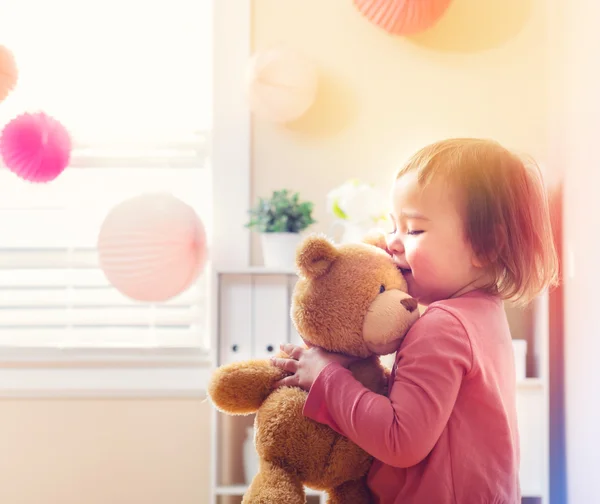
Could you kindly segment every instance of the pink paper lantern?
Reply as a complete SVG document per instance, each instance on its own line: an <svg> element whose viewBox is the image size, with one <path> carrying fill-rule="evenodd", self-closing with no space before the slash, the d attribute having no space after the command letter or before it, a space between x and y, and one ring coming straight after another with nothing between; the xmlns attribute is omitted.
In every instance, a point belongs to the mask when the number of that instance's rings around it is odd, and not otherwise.
<svg viewBox="0 0 600 504"><path fill-rule="evenodd" d="M149 302L160 302L165 301L185 291L196 279L203 270L207 259L207 241L203 223L192 208L170 194L155 193L137 196L119 203L110 211L102 224L98 239L98 247L100 267L111 284L123 294L135 300Z"/></svg>
<svg viewBox="0 0 600 504"><path fill-rule="evenodd" d="M18 69L12 52L4 46L0 45L0 102L2 102L10 93L16 85L18 78Z"/></svg>
<svg viewBox="0 0 600 504"><path fill-rule="evenodd" d="M318 85L318 73L315 64L302 54L294 50L282 47L275 47L255 53L250 60L247 70L248 98L251 110L258 115L270 121L281 124L293 122L305 114L315 101Z"/></svg>
<svg viewBox="0 0 600 504"><path fill-rule="evenodd" d="M442 17L452 0L354 0L354 3L362 14L374 24L395 35L412 35L429 29Z"/></svg>
<svg viewBox="0 0 600 504"><path fill-rule="evenodd" d="M42 183L54 180L69 165L71 150L71 140L68 132L58 121L42 112L36 113L25 113L11 120L4 128L0 137L0 154L5 165L18 176L30 182Z"/></svg>

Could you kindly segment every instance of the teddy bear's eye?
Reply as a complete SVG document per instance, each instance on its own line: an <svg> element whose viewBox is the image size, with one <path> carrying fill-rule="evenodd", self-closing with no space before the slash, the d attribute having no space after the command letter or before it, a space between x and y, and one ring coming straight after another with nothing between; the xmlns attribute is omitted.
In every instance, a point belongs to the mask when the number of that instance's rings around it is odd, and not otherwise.
<svg viewBox="0 0 600 504"><path fill-rule="evenodd" d="M384 285L381 285L379 291L381 293L385 292L386 289Z"/></svg>

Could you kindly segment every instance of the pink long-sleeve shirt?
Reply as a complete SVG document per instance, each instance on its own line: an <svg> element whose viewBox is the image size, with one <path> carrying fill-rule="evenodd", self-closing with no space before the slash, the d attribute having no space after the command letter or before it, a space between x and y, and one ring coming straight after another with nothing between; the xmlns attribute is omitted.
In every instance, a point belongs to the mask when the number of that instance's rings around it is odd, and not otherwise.
<svg viewBox="0 0 600 504"><path fill-rule="evenodd" d="M391 373L389 398L372 393L355 380L349 370L333 362L324 368L311 387L304 410L306 416L331 427L354 442L375 457L367 482L378 504L515 504L520 502L519 469L519 442L516 413L514 359L510 332L502 301L477 290L460 297L431 304L405 337Z"/></svg>

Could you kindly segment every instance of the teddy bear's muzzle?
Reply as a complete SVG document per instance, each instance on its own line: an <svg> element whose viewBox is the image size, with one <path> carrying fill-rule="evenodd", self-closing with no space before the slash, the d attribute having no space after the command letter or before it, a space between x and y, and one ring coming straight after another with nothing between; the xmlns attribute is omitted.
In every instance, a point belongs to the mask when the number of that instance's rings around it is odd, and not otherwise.
<svg viewBox="0 0 600 504"><path fill-rule="evenodd" d="M409 328L419 316L418 305L417 301L405 292L394 289L377 296L370 306L363 323L363 336L368 349L375 354L384 355L392 353L396 351Z"/></svg>

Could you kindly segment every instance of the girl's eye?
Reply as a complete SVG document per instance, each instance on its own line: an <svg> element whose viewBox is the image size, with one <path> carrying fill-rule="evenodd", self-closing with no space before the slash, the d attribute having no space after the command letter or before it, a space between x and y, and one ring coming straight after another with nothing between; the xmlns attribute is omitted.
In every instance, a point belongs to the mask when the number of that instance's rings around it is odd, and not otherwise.
<svg viewBox="0 0 600 504"><path fill-rule="evenodd" d="M381 285L379 291L381 293L385 292L386 289L384 285Z"/></svg>
<svg viewBox="0 0 600 504"><path fill-rule="evenodd" d="M421 230L408 230L407 233L409 235L419 235L423 233L423 231Z"/></svg>

